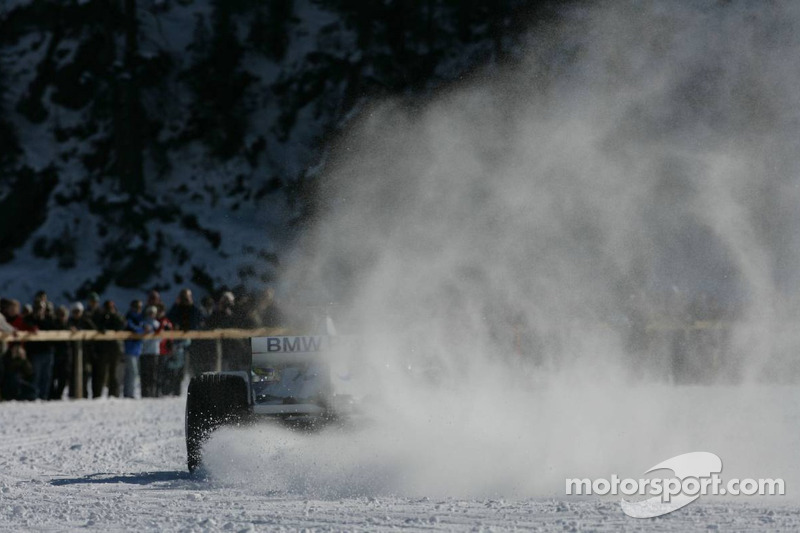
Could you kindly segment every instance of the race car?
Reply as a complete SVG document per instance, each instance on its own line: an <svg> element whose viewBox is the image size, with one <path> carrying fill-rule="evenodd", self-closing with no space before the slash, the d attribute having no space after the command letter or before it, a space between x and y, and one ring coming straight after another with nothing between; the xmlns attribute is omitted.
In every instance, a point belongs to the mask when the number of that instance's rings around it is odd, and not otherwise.
<svg viewBox="0 0 800 533"><path fill-rule="evenodd" d="M347 379L349 373L341 369L342 358L335 355L346 352L347 340L339 336L320 335L316 336L287 336L255 337L250 339L252 358L250 371L208 372L192 378L188 386L185 423L188 469L192 473L201 465L203 444L215 430L224 425L240 425L263 421L272 421L307 428L318 428L335 421L341 421L353 413L352 395L340 393L342 388L334 385ZM332 379L332 371L336 373L336 379Z"/></svg>

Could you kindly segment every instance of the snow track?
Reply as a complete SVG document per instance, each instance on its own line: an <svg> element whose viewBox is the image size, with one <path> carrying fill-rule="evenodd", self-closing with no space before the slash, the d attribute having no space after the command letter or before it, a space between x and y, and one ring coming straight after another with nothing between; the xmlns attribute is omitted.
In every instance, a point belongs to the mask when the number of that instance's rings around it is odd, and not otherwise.
<svg viewBox="0 0 800 533"><path fill-rule="evenodd" d="M0 404L0 531L209 531L318 530L406 531L531 529L540 531L703 530L750 531L757 528L768 530L795 530L800 528L800 508L785 501L701 501L665 517L643 521L624 517L617 502L611 499L470 499L387 496L379 494L348 498L311 498L302 494L280 492L248 483L237 483L214 471L192 477L186 472L183 427L184 398L133 401L114 400ZM269 477L269 467L262 474Z"/></svg>

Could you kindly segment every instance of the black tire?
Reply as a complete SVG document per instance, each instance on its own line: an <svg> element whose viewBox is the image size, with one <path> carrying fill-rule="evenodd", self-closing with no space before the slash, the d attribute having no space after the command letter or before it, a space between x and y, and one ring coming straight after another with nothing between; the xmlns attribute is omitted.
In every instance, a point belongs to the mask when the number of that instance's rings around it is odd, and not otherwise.
<svg viewBox="0 0 800 533"><path fill-rule="evenodd" d="M187 393L186 416L186 429L187 463L189 471L193 472L200 465L202 457L202 446L212 432L222 425L239 424L244 421L248 412L249 404L247 396L247 384L241 377L233 375L205 374L191 379Z"/></svg>

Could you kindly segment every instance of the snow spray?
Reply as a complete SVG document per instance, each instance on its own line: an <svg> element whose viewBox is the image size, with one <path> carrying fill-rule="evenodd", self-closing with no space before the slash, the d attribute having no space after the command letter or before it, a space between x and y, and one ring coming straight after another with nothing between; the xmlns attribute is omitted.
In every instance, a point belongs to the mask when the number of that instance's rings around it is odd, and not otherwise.
<svg viewBox="0 0 800 533"><path fill-rule="evenodd" d="M699 450L722 456L730 475L785 478L791 497L799 429L781 411L784 383L796 381L800 206L800 6L796 3L612 2L570 9L556 26L535 26L516 60L486 68L468 80L426 98L382 100L365 109L333 146L321 183L317 222L303 239L283 281L288 288L313 287L322 300L336 302L338 328L364 336L364 355L356 377L373 424L354 432L334 430L311 436L268 427L222 432L209 443L208 467L214 479L321 497L353 496L547 497L563 495L563 478L638 474L664 458ZM717 338L710 323L724 326ZM692 336L709 334L708 344Z"/></svg>

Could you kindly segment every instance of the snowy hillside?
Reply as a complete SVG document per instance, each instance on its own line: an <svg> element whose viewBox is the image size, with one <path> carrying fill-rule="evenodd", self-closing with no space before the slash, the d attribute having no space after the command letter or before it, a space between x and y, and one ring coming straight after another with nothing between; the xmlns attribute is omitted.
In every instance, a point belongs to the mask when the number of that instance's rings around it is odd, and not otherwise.
<svg viewBox="0 0 800 533"><path fill-rule="evenodd" d="M285 0L266 2L199 0L138 0L122 2L55 0L3 0L0 9L0 293L25 298L41 287L56 295L81 296L92 290L114 294L157 286L165 290L187 285L207 290L272 281L279 272L283 254L313 210L315 179L329 144L344 120L380 94L421 94L508 50L522 25L516 17L532 11L527 2L505 1L491 8L444 1L411 7L392 2L365 8L361 4L328 0Z"/></svg>

